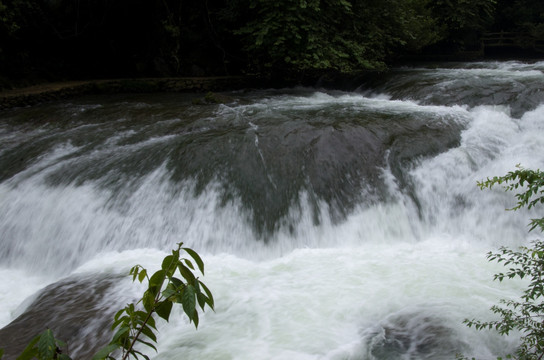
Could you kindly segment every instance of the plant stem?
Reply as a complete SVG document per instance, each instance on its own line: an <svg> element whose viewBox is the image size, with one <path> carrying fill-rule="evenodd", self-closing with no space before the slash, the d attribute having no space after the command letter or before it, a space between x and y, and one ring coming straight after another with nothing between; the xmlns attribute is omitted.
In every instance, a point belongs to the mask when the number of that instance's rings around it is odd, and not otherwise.
<svg viewBox="0 0 544 360"><path fill-rule="evenodd" d="M136 342L143 330L143 328L147 323L150 317L151 317L155 310L155 308L153 308L147 315L147 316L143 323L139 328L131 343L129 347L123 356L122 360L126 360L131 352Z"/></svg>

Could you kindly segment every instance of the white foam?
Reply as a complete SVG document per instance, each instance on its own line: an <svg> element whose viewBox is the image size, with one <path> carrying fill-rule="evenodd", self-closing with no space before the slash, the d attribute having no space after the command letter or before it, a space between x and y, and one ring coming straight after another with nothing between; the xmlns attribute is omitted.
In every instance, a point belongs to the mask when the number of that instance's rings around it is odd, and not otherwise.
<svg viewBox="0 0 544 360"><path fill-rule="evenodd" d="M479 248L444 244L442 240L416 244L372 245L353 247L346 249L298 249L278 259L261 262L253 262L228 255L207 257L208 270L204 280L214 293L216 300L216 312L205 312L197 332L185 321L173 320L168 324L161 324L158 359L167 359L181 352L190 357L252 359L256 358L281 359L288 355L290 359L337 359L349 356L361 357L367 347L364 330L378 326L391 314L402 312L423 317L433 313L441 319L445 326L463 334L467 331L462 324L464 317L479 316L487 317L487 308L499 297L504 297L520 289L520 284L515 282L499 287L491 282L493 272L498 270L500 266L487 263ZM500 350L493 343L498 336L487 338L487 334L471 333L471 342L490 352Z"/></svg>
<svg viewBox="0 0 544 360"><path fill-rule="evenodd" d="M2 280L0 283L0 328L6 325L19 315L21 314L24 309L21 305L25 300L40 289L46 286L50 283L54 281L54 278L46 277L39 273L31 273L20 270L3 268L0 271L0 277Z"/></svg>

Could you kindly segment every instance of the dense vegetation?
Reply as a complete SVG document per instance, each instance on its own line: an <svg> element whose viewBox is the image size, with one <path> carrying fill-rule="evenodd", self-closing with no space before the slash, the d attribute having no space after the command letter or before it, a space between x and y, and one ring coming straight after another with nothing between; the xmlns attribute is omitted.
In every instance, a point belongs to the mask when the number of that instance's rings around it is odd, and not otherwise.
<svg viewBox="0 0 544 360"><path fill-rule="evenodd" d="M407 54L419 54L425 51L453 52L474 47L485 30L529 31L536 36L542 36L543 29L544 5L540 0L281 0L274 1L262 0L166 0L158 1L136 0L0 0L0 85L22 80L39 81L97 77L230 75L248 73L286 77L320 74L331 71L345 73L369 69L382 69L389 63Z"/></svg>

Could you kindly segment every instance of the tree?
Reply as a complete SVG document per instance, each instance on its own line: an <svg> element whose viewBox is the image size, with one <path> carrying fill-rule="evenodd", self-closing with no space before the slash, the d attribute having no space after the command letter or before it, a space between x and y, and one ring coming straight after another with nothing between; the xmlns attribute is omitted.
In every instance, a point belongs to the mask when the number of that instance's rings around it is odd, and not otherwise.
<svg viewBox="0 0 544 360"><path fill-rule="evenodd" d="M537 0L498 0L497 11L495 21L496 30L515 31L525 31L527 26L535 26L544 24L544 2Z"/></svg>
<svg viewBox="0 0 544 360"><path fill-rule="evenodd" d="M491 308L492 312L500 316L501 320L483 322L478 320L465 320L466 324L479 330L486 329L495 329L502 335L507 335L514 330L518 330L522 333L521 344L512 358L527 360L540 359L544 358L544 240L534 240L530 247L522 247L517 251L503 247L499 249L498 253L488 253L488 259L509 266L509 270L495 275L493 279L501 281L505 279L522 278L528 278L530 283L521 296L521 300L501 300L500 305L496 305ZM529 209L544 203L544 171L524 169L518 166L517 170L513 171L502 177L495 177L479 183L480 189L491 188L496 185L505 184L506 191L522 190L515 195L517 199L517 205L510 210L517 210L525 207ZM538 229L544 232L544 218L534 218L529 225L531 230Z"/></svg>
<svg viewBox="0 0 544 360"><path fill-rule="evenodd" d="M241 37L246 52L258 72L273 72L294 73L330 70L345 73L369 69L384 69L386 61L393 52L403 48L419 49L438 40L433 28L435 24L428 6L430 0L387 0L383 1L371 0L367 1L337 0L247 0L248 16L249 21L239 21L243 25L234 32Z"/></svg>
<svg viewBox="0 0 544 360"><path fill-rule="evenodd" d="M540 0L498 0L497 12L495 18L494 31L507 31L519 33L517 42L524 48L531 49L541 52L543 51L541 46L537 45L544 40L544 2Z"/></svg>
<svg viewBox="0 0 544 360"><path fill-rule="evenodd" d="M343 39L337 31L339 26L334 22L343 20L348 21L353 17L351 3L344 0L333 1L305 0L300 1L284 0L278 1L256 0L249 0L248 5L250 11L248 16L251 20L234 32L242 37L245 50L252 61L252 65L259 72L281 71L285 72L290 71L295 72L308 70L331 69L329 68L344 69L348 64L350 55L347 47L349 39ZM328 6L332 2L336 2L335 6Z"/></svg>
<svg viewBox="0 0 544 360"><path fill-rule="evenodd" d="M0 0L0 76L7 76L5 77L17 76L22 77L31 70L31 58L32 52L30 48L36 43L40 41L39 31L35 31L40 25L39 15L41 11L42 1L6 0ZM37 35L27 42L30 33ZM4 85L0 80L0 89Z"/></svg>
<svg viewBox="0 0 544 360"><path fill-rule="evenodd" d="M441 38L448 43L455 45L455 47L463 49L472 46L481 46L479 41L481 33L490 26L494 18L496 0L437 0L430 3L430 7L433 15L439 25L439 30Z"/></svg>
<svg viewBox="0 0 544 360"><path fill-rule="evenodd" d="M197 269L204 275L204 263L198 254L190 248L184 248L180 242L177 249L163 259L161 269L155 272L152 276L148 276L147 270L139 265L134 266L130 271L134 281L142 282L147 279L148 287L141 298L136 304L131 303L116 313L112 327L115 332L110 343L93 356L93 360L115 359L114 355L120 352L123 360L131 358L138 359L141 355L145 360L149 357L134 347L138 344L157 350L153 343L157 343L155 315L168 321L174 303L181 304L185 314L197 328L199 323L198 306L203 310L207 304L213 311L214 301L212 294L206 285L195 276L193 272ZM47 329L32 340L16 360L30 360L35 358L41 360L72 360L67 354L62 353L63 342L55 338L51 330ZM182 249L191 258L183 258L179 256ZM3 352L0 348L0 359Z"/></svg>

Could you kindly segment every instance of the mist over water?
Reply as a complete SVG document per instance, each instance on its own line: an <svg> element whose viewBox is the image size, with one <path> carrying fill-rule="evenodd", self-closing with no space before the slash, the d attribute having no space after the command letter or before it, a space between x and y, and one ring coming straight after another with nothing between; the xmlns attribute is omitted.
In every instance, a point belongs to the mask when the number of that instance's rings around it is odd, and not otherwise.
<svg viewBox="0 0 544 360"><path fill-rule="evenodd" d="M503 245L517 247L540 234L527 234L529 218L543 216L540 211L506 212L516 199L499 188L480 192L475 182L513 170L518 163L528 168L544 167L544 63L490 62L395 69L386 79L368 81L353 92L303 88L228 93L232 101L221 105L192 105L192 94L148 94L82 98L7 112L0 117L0 273L5 280L0 286L0 326L7 325L30 306L37 290L51 283L52 313L61 312L71 284L95 284L127 272L134 263L157 269L164 255L180 241L202 254L207 268L203 279L215 295L217 309L202 316L198 331L181 318L160 325L158 359L451 359L458 352L489 360L515 349L516 336L505 339L490 332L475 332L461 323L464 318L490 319L488 308L502 298L515 297L523 287L523 282L493 283L493 275L503 267L486 261L484 254ZM138 297L139 288L126 279L105 293L97 306L122 307L130 296ZM103 318L90 319L72 333L87 334L99 331ZM62 316L45 320L52 329L65 321ZM83 346L74 346L75 357L86 355Z"/></svg>

